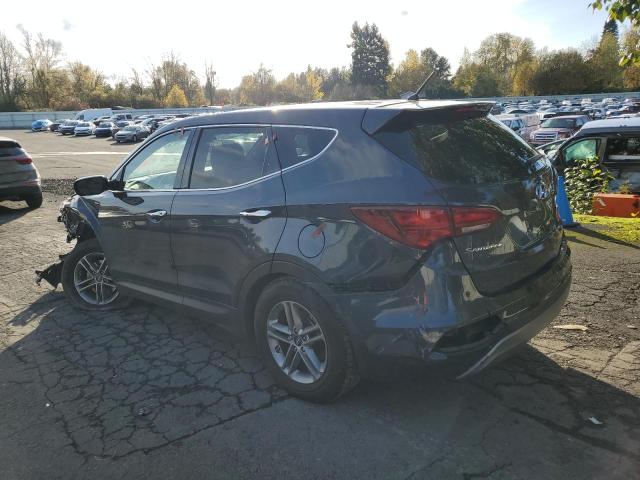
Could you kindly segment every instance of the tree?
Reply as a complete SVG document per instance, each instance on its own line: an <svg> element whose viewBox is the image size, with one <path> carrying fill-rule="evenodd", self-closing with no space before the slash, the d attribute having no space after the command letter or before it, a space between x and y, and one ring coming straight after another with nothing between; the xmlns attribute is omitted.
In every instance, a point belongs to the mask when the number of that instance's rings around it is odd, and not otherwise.
<svg viewBox="0 0 640 480"><path fill-rule="evenodd" d="M611 18L605 22L603 29L602 38L606 33L613 35L616 39L617 40L619 39L619 35L617 22L615 19Z"/></svg>
<svg viewBox="0 0 640 480"><path fill-rule="evenodd" d="M188 106L188 101L184 91L176 84L174 84L169 91L164 101L165 106L170 107L174 107L183 108Z"/></svg>
<svg viewBox="0 0 640 480"><path fill-rule="evenodd" d="M23 75L21 63L22 60L14 44L0 31L0 109L4 111L14 111L18 109L18 104L25 91L25 80Z"/></svg>
<svg viewBox="0 0 640 480"><path fill-rule="evenodd" d="M630 90L636 90L640 89L640 64L630 64L625 67L622 74L623 80L623 88ZM621 47L622 51L625 55L633 51L640 42L640 28L636 27L631 27L622 34Z"/></svg>
<svg viewBox="0 0 640 480"><path fill-rule="evenodd" d="M70 78L70 84L74 96L78 98L82 103L93 104L91 100L101 97L101 93L104 89L105 83L103 75L99 72L92 69L91 67L80 62L73 62L68 65L67 71Z"/></svg>
<svg viewBox="0 0 640 480"><path fill-rule="evenodd" d="M360 27L356 21L352 27L351 36L352 42L347 46L353 49L352 54L351 79L354 84L373 86L379 95L385 95L387 91L387 78L391 72L391 67L389 59L389 46L378 30L378 27L374 24L365 23L364 27Z"/></svg>
<svg viewBox="0 0 640 480"><path fill-rule="evenodd" d="M634 28L640 27L640 3L636 0L594 0L588 5L595 10L599 10L606 9L610 20L621 22L621 23L628 19ZM640 64L640 44L636 44L633 48L624 53L620 60L620 65L625 66L633 64Z"/></svg>
<svg viewBox="0 0 640 480"><path fill-rule="evenodd" d="M173 85L178 85L185 94L189 104L198 106L204 103L204 98L198 78L194 71L187 66L174 51L164 55L160 64L155 66L151 66L149 73L151 80L152 91L155 98L162 101L168 94Z"/></svg>
<svg viewBox="0 0 640 480"><path fill-rule="evenodd" d="M261 64L257 71L249 75L243 77L238 88L238 96L240 104L251 105L266 105L272 103L275 99L275 86L276 82L271 70L268 69Z"/></svg>
<svg viewBox="0 0 640 480"><path fill-rule="evenodd" d="M25 60L29 78L28 88L33 107L40 108L49 108L53 99L55 98L60 85L54 80L60 76L55 74L62 56L62 47L61 43L55 40L45 38L42 34L38 34L36 38L22 26L18 26L23 35L23 47L26 53Z"/></svg>
<svg viewBox="0 0 640 480"><path fill-rule="evenodd" d="M393 74L389 83L389 92L391 96L398 97L404 93L409 91L414 92L422 83L428 74L427 69L416 51L411 48L406 54L404 59L402 60Z"/></svg>
<svg viewBox="0 0 640 480"><path fill-rule="evenodd" d="M205 75L206 79L204 88L205 94L207 100L209 105L213 105L214 104L216 88L215 79L216 72L211 64L207 63L205 65Z"/></svg>
<svg viewBox="0 0 640 480"><path fill-rule="evenodd" d="M534 95L570 94L581 93L585 91L587 87L589 68L581 54L577 50L567 49L543 54L539 59L536 69L531 79L531 85Z"/></svg>
<svg viewBox="0 0 640 480"><path fill-rule="evenodd" d="M588 84L589 90L596 92L609 91L619 91L623 87L622 78L622 70L619 64L620 51L617 38L611 33L605 31L596 49L590 52L587 61L590 71L588 75L589 82Z"/></svg>

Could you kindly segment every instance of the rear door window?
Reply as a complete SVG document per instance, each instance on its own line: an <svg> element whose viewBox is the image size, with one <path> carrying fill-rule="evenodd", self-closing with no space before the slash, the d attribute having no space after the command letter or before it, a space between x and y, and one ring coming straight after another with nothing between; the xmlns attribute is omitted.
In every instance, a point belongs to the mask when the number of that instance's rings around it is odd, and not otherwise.
<svg viewBox="0 0 640 480"><path fill-rule="evenodd" d="M605 153L605 162L611 162L615 163L622 162L636 162L640 161L640 138L636 137L630 137L626 138L609 138L607 141Z"/></svg>
<svg viewBox="0 0 640 480"><path fill-rule="evenodd" d="M216 127L203 130L197 147L191 175L189 188L195 189L218 188L230 187L246 183L277 171L278 166L269 137L269 131L267 127Z"/></svg>
<svg viewBox="0 0 640 480"><path fill-rule="evenodd" d="M335 130L326 128L304 127L294 127L274 126L273 128L276 140L276 146L281 166L283 169L297 164L310 159L318 155L331 143L337 134Z"/></svg>
<svg viewBox="0 0 640 480"><path fill-rule="evenodd" d="M418 167L429 177L443 182L459 184L483 184L498 183L528 177L531 164L530 159L540 155L518 136L498 122L485 117L429 123L418 120L399 121L375 133L374 138L395 154Z"/></svg>

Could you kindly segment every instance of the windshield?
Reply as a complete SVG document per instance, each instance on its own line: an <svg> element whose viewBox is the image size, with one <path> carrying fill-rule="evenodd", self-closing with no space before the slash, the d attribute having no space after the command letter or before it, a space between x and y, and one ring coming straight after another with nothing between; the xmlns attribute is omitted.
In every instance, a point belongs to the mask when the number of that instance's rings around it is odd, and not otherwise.
<svg viewBox="0 0 640 480"><path fill-rule="evenodd" d="M136 131L137 129L137 127L135 126L127 126L122 130L127 131Z"/></svg>
<svg viewBox="0 0 640 480"><path fill-rule="evenodd" d="M576 120L567 118L553 118L544 121L540 126L543 128L565 128L570 129L575 127Z"/></svg>

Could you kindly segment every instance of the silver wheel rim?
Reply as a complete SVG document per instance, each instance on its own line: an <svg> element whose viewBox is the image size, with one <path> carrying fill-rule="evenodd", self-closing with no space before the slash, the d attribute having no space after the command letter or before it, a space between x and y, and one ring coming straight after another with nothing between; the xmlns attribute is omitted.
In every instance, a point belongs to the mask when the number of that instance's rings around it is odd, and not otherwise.
<svg viewBox="0 0 640 480"><path fill-rule="evenodd" d="M298 383L309 384L316 382L323 376L327 365L327 347L324 333L316 319L306 308L297 302L289 301L283 301L276 304L269 313L267 321L267 340L272 355L276 363L289 378Z"/></svg>
<svg viewBox="0 0 640 480"><path fill-rule="evenodd" d="M99 252L91 252L81 258L76 264L74 270L74 285L77 293L85 302L92 305L101 306L111 303L117 298L119 293L111 277L106 260L103 253Z"/></svg>

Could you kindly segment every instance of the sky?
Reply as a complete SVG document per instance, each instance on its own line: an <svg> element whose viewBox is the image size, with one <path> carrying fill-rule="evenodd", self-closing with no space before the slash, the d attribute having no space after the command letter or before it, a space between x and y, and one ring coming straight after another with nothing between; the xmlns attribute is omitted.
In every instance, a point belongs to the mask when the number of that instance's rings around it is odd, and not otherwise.
<svg viewBox="0 0 640 480"><path fill-rule="evenodd" d="M133 67L142 73L172 50L202 78L207 60L215 66L219 88L230 88L238 85L243 75L256 70L262 62L278 79L292 72L302 72L308 65L327 68L350 65L349 32L354 21L376 23L390 46L392 63L399 64L408 49L434 48L439 54L448 58L455 72L465 47L473 51L487 35L505 31L534 40L536 46L552 49L578 47L600 34L607 15L603 12L593 12L588 6L589 0L401 0L373 1L323 0L318 2L273 0L269 2L249 0L223 1L121 1L105 3L93 0L76 0L61 8L60 2L32 0L19 2L10 1L3 4L0 19L0 30L18 45L21 41L20 24L28 30L62 42L66 61L80 61L100 70L110 80L129 76Z"/></svg>

